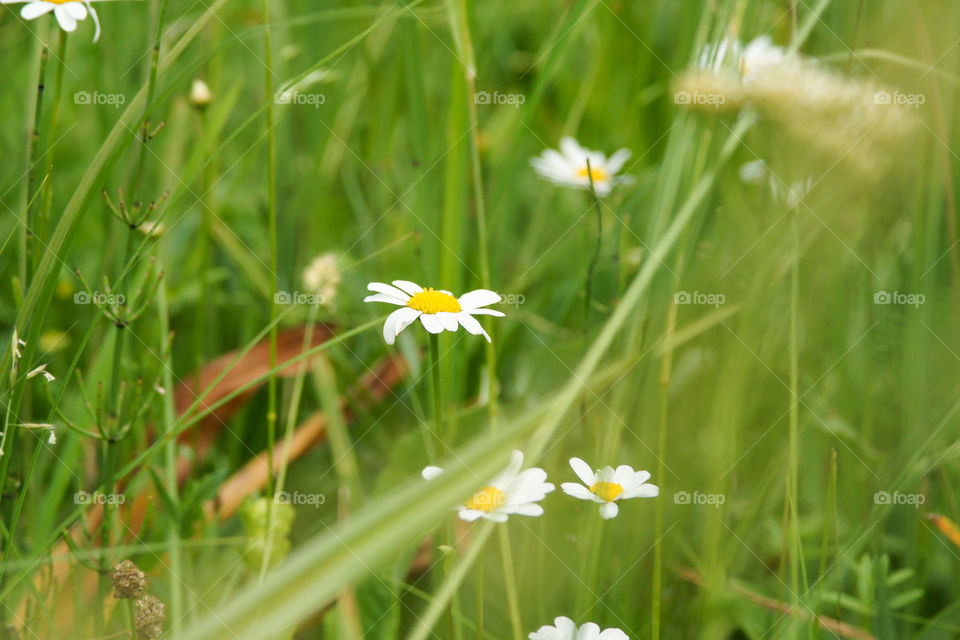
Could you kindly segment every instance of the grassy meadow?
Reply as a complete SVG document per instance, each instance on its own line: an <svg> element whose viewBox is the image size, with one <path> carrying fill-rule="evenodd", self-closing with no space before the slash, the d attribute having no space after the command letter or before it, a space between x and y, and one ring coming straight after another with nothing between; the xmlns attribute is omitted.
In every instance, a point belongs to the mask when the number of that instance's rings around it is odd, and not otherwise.
<svg viewBox="0 0 960 640"><path fill-rule="evenodd" d="M854 638L948 640L960 628L960 239L958 234L960 5L942 0L631 0L326 2L250 0L4 0L0 10L0 146L0 413L0 638L18 639L335 640L546 640Z"/></svg>

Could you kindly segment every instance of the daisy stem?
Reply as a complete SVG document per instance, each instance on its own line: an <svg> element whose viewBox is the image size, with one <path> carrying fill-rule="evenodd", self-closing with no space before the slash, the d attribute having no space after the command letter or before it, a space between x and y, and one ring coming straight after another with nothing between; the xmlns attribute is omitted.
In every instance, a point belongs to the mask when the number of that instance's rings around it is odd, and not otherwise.
<svg viewBox="0 0 960 640"><path fill-rule="evenodd" d="M789 363L790 373L789 442L789 458L788 497L792 518L790 554L790 580L793 594L797 594L799 585L798 557L799 531L797 505L798 473L798 367L798 336L799 270L800 253L799 247L798 208L795 207L791 214L792 246L793 259L791 265Z"/></svg>
<svg viewBox="0 0 960 640"><path fill-rule="evenodd" d="M37 156L39 147L39 125L42 108L45 74L49 52L47 44L43 42L38 55L39 60L36 90L36 99L33 120L30 125L31 133L28 137L26 154L28 179L24 195L24 221L20 238L21 245L19 274L22 288L26 290L28 286L32 271L32 254L34 239L31 215L31 203L33 199L33 191L37 182L34 170L38 160Z"/></svg>
<svg viewBox="0 0 960 640"><path fill-rule="evenodd" d="M431 392L433 404L433 409L434 437L438 444L438 459L442 460L445 456L446 450L446 444L443 440L443 407L441 383L441 379L439 365L439 339L437 334L430 334L430 352Z"/></svg>
<svg viewBox="0 0 960 640"><path fill-rule="evenodd" d="M477 640L483 640L484 634L484 562L478 562L476 572L476 633Z"/></svg>
<svg viewBox="0 0 960 640"><path fill-rule="evenodd" d="M59 119L60 101L67 48L67 32L60 29L56 63L56 67L51 115L46 147L46 164L52 169L56 130ZM37 226L36 232L41 238L41 243L46 235L47 222L52 204L52 197L53 191L52 184L48 176L43 187L43 195L40 219Z"/></svg>
<svg viewBox="0 0 960 640"><path fill-rule="evenodd" d="M507 599L512 631L514 640L523 640L523 626L519 607L518 594L508 531L505 525L498 527L499 539L507 595Z"/></svg>
<svg viewBox="0 0 960 640"><path fill-rule="evenodd" d="M589 331L590 311L592 299L592 287L596 266L598 262L602 243L602 209L599 196L596 191L593 179L592 171L589 158L586 159L587 171L590 184L590 190L594 200L594 205L597 215L597 231L594 252L588 266L585 285L584 330L584 336L588 335Z"/></svg>

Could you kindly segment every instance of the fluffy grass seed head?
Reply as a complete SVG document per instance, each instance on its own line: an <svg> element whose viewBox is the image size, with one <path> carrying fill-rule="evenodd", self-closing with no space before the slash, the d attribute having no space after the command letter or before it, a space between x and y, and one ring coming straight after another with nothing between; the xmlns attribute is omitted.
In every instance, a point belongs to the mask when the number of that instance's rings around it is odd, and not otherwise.
<svg viewBox="0 0 960 640"><path fill-rule="evenodd" d="M583 148L573 137L564 137L560 143L560 150L548 149L538 156L531 159L531 165L538 175L551 182L576 188L589 190L591 186L591 177L597 195L606 196L616 184L627 181L629 177L617 175L631 155L630 149L621 148L608 158L604 153Z"/></svg>
<svg viewBox="0 0 960 640"><path fill-rule="evenodd" d="M114 597L120 599L136 599L141 597L147 587L147 581L145 573L138 568L131 560L126 559L114 567L111 577Z"/></svg>
<svg viewBox="0 0 960 640"><path fill-rule="evenodd" d="M497 522L505 522L510 515L539 516L543 514L543 508L538 502L555 489L555 485L546 481L547 475L542 468L532 467L521 471L523 460L523 452L514 449L509 464L505 469L476 492L462 505L457 508L459 517L465 521L473 521L481 518ZM428 481L436 478L443 473L443 469L435 466L428 466L422 470L422 477Z"/></svg>
<svg viewBox="0 0 960 640"><path fill-rule="evenodd" d="M382 328L386 343L393 345L398 334L419 318L424 328L431 334L438 334L444 331L455 331L461 326L473 335L482 335L490 342L490 337L474 316L479 315L505 316L502 312L484 308L501 300L500 295L490 290L480 289L468 292L457 298L449 291L426 288L410 281L394 280L391 285L375 282L369 284L367 289L375 293L365 298L363 302L386 302L402 307L389 315Z"/></svg>
<svg viewBox="0 0 960 640"><path fill-rule="evenodd" d="M591 501L601 505L599 510L602 517L607 520L617 516L619 509L617 502L626 499L658 496L660 490L657 486L646 483L651 474L646 471L636 471L628 465L622 465L615 468L607 466L594 471L586 462L579 458L573 458L568 462L583 484L575 483L564 483L560 486L563 492L578 499Z"/></svg>
<svg viewBox="0 0 960 640"><path fill-rule="evenodd" d="M543 626L535 632L529 633L528 640L630 640L624 631L617 628L609 628L601 631L597 624L590 622L579 627L569 618L561 616L555 619L553 626Z"/></svg>

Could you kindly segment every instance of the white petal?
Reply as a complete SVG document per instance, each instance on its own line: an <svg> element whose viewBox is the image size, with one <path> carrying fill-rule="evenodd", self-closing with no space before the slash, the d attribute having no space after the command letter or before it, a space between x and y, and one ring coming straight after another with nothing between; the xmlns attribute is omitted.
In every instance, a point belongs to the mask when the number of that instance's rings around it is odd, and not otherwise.
<svg viewBox="0 0 960 640"><path fill-rule="evenodd" d="M590 622L581 626L577 636L577 640L597 640L600 633L599 627L594 623Z"/></svg>
<svg viewBox="0 0 960 640"><path fill-rule="evenodd" d="M648 498L657 497L659 494L659 488L655 485L647 484L643 484L625 492L618 497L619 499L642 498Z"/></svg>
<svg viewBox="0 0 960 640"><path fill-rule="evenodd" d="M405 304L409 299L409 295L397 288L387 284L376 282L370 282L367 287L370 291L387 294L403 300Z"/></svg>
<svg viewBox="0 0 960 640"><path fill-rule="evenodd" d="M411 296L422 291L422 287L413 282L402 280L395 280L391 283L395 286Z"/></svg>
<svg viewBox="0 0 960 640"><path fill-rule="evenodd" d="M424 479L429 481L437 477L443 472L442 468L435 466L427 466L422 470L421 474Z"/></svg>
<svg viewBox="0 0 960 640"><path fill-rule="evenodd" d="M479 309L472 309L464 313L468 313L472 315L488 315L498 317L505 317L504 313L496 310L490 309L481 308Z"/></svg>
<svg viewBox="0 0 960 640"><path fill-rule="evenodd" d="M508 515L500 510L489 513L485 513L481 512L481 517L487 520L495 522L500 523L506 522L508 519Z"/></svg>
<svg viewBox="0 0 960 640"><path fill-rule="evenodd" d="M608 159L606 168L608 173L611 175L615 174L620 171L620 170L626 162L632 155L630 150L626 148L622 148L617 151Z"/></svg>
<svg viewBox="0 0 960 640"><path fill-rule="evenodd" d="M55 8L54 12L57 20L60 26L64 31L71 32L75 31L77 26L77 22L73 15L68 10L65 5L60 5Z"/></svg>
<svg viewBox="0 0 960 640"><path fill-rule="evenodd" d="M487 306L501 301L501 296L496 292L484 289L478 289L467 293L461 296L458 301L464 311L470 311L477 308Z"/></svg>
<svg viewBox="0 0 960 640"><path fill-rule="evenodd" d="M532 503L526 503L514 505L508 505L498 510L499 513L515 515L521 515L535 517L541 516L544 512L543 508L540 504Z"/></svg>
<svg viewBox="0 0 960 640"><path fill-rule="evenodd" d="M32 2L25 5L21 10L21 17L28 21L50 12L57 8L54 4L47 2Z"/></svg>
<svg viewBox="0 0 960 640"><path fill-rule="evenodd" d="M405 306L396 310L389 315L384 324L383 331L384 338L387 344L393 345L397 335L420 315L420 311Z"/></svg>
<svg viewBox="0 0 960 640"><path fill-rule="evenodd" d="M433 315L442 323L444 329L448 331L456 331L458 327L458 315L460 314L449 312L439 312Z"/></svg>
<svg viewBox="0 0 960 640"><path fill-rule="evenodd" d="M477 510L465 509L461 509L458 514L459 518L464 521L471 522L476 520L485 514L484 512Z"/></svg>
<svg viewBox="0 0 960 640"><path fill-rule="evenodd" d="M518 450L513 450L507 467L491 480L490 484L500 489L505 492L511 488L522 466L523 460L523 453Z"/></svg>
<svg viewBox="0 0 960 640"><path fill-rule="evenodd" d="M422 314L420 316L421 322L427 331L432 334L440 334L444 329L444 327L440 320L433 314Z"/></svg>
<svg viewBox="0 0 960 640"><path fill-rule="evenodd" d="M561 483L561 490L568 495L583 500L595 501L595 497L589 489L578 483L571 483Z"/></svg>
<svg viewBox="0 0 960 640"><path fill-rule="evenodd" d="M87 16L87 8L80 2L69 2L61 6L63 6L76 20L84 20Z"/></svg>
<svg viewBox="0 0 960 640"><path fill-rule="evenodd" d="M603 519L611 519L617 516L619 510L618 505L614 502L607 502L600 507L600 514Z"/></svg>
<svg viewBox="0 0 960 640"><path fill-rule="evenodd" d="M595 482L604 482L613 483L617 482L616 471L610 466L606 466L597 470L595 478L596 478Z"/></svg>
<svg viewBox="0 0 960 640"><path fill-rule="evenodd" d="M614 476L614 481L625 489L635 486L632 482L634 475L633 468L627 465L620 465L615 469Z"/></svg>
<svg viewBox="0 0 960 640"><path fill-rule="evenodd" d="M399 298L390 294L382 293L379 293L372 295L364 297L364 302L385 302L405 307L407 300Z"/></svg>
<svg viewBox="0 0 960 640"><path fill-rule="evenodd" d="M587 156L588 151L579 145L579 143L573 138L568 136L561 139L560 144L560 150L570 159L581 164Z"/></svg>
<svg viewBox="0 0 960 640"><path fill-rule="evenodd" d="M604 630L598 637L598 640L630 640L626 633L621 630L617 628L612 628Z"/></svg>
<svg viewBox="0 0 960 640"><path fill-rule="evenodd" d="M569 464L581 481L588 487L592 486L597 480L596 476L590 466L586 462L579 458L574 457L570 459Z"/></svg>
<svg viewBox="0 0 960 640"><path fill-rule="evenodd" d="M491 338L486 332L477 320L468 314L463 312L456 315L459 322L468 332L474 335L482 335L486 338L488 342L491 342Z"/></svg>
<svg viewBox="0 0 960 640"><path fill-rule="evenodd" d="M620 482L626 492L643 484L650 479L651 475L648 471L640 470L632 473L625 478L625 482Z"/></svg>

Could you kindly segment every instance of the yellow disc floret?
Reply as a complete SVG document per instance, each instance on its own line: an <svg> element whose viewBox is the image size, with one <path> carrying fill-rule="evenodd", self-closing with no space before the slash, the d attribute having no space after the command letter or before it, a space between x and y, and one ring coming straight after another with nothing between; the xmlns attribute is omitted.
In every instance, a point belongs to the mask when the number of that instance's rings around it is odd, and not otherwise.
<svg viewBox="0 0 960 640"><path fill-rule="evenodd" d="M435 314L441 312L447 312L456 313L461 311L461 306L456 298L449 294L441 291L437 291L431 288L426 288L409 298L405 306L418 310L426 314Z"/></svg>
<svg viewBox="0 0 960 640"><path fill-rule="evenodd" d="M577 171L577 176L581 178L590 178L591 176L594 183L607 181L609 177L607 173L603 169L596 167L589 168L583 167Z"/></svg>
<svg viewBox="0 0 960 640"><path fill-rule="evenodd" d="M602 481L594 483L590 488L590 491L606 502L612 502L623 493L623 488L620 484Z"/></svg>
<svg viewBox="0 0 960 640"><path fill-rule="evenodd" d="M464 505L467 509L472 510L481 511L485 513L491 513L506 503L506 495L500 490L492 486L486 486L470 498Z"/></svg>

